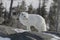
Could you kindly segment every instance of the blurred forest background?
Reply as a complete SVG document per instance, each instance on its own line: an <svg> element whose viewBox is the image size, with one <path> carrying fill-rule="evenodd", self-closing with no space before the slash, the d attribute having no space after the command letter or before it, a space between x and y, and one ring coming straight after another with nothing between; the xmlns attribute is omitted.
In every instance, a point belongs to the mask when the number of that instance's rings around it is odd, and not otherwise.
<svg viewBox="0 0 60 40"><path fill-rule="evenodd" d="M11 0L10 8L9 9L9 13L3 5L3 4L2 0L1 0L0 7L0 27L2 27L2 26L6 27L10 27L13 28L11 27L17 28L21 28L26 29L26 27L20 23L19 18L19 17L20 12L28 12L30 14L38 14L45 18L47 26L51 27L50 28L48 31L60 32L60 7L59 3L60 5L60 0L53 0L53 3L50 3L53 5L50 5L50 8L48 13L46 10L46 2L49 0L43 0L43 3L41 7L41 1L39 0L39 5L37 9L33 8L32 4L31 3L28 7L28 10L27 8L24 0L21 2L21 6L18 1L18 5L14 7L12 7L14 0ZM4 29L2 29L2 30L3 30ZM1 29L1 28L0 28L0 29Z"/></svg>

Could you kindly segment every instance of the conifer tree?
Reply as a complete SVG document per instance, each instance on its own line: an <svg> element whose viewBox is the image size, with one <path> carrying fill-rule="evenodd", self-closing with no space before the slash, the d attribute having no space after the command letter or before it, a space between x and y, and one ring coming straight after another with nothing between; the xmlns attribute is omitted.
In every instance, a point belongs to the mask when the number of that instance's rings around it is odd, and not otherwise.
<svg viewBox="0 0 60 40"><path fill-rule="evenodd" d="M31 3L28 8L28 12L30 15L33 11L33 7Z"/></svg>

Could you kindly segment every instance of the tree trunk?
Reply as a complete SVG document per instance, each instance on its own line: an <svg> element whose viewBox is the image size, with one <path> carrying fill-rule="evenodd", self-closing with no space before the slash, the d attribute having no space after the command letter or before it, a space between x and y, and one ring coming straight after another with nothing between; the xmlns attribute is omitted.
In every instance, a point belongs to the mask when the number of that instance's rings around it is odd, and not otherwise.
<svg viewBox="0 0 60 40"><path fill-rule="evenodd" d="M12 10L13 0L11 0L10 9L8 16L8 20L9 19L11 18L11 14Z"/></svg>

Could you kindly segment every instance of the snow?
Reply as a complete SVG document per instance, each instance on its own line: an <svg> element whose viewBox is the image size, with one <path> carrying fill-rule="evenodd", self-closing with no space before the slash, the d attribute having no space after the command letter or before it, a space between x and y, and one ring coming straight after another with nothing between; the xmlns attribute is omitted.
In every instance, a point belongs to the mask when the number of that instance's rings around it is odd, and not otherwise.
<svg viewBox="0 0 60 40"><path fill-rule="evenodd" d="M17 32L18 33L28 32L30 31L26 30L15 28L16 29L11 29Z"/></svg>
<svg viewBox="0 0 60 40"><path fill-rule="evenodd" d="M49 38L49 40L60 40L60 37L59 37L56 35L48 33L43 33L43 35L47 38Z"/></svg>
<svg viewBox="0 0 60 40"><path fill-rule="evenodd" d="M0 40L10 40L12 39L8 38L0 37Z"/></svg>

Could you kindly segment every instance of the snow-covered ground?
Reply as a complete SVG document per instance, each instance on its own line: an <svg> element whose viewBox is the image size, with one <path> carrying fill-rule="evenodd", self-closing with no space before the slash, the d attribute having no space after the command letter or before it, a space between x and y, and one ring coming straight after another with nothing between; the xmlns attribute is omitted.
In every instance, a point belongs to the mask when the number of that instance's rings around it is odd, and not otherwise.
<svg viewBox="0 0 60 40"><path fill-rule="evenodd" d="M8 38L0 37L0 40L10 40L12 39Z"/></svg>
<svg viewBox="0 0 60 40"><path fill-rule="evenodd" d="M7 26L2 26L2 25L0 25L0 31L2 31L2 29L4 29L3 31L7 29L8 29L7 32L10 32L10 33L15 31L15 33L9 36L12 36L13 38L17 38L17 36L19 37L21 37L20 39L18 38L20 40L21 38L24 38L24 39L27 38L28 40L29 36L35 35L36 34L37 36L42 37L44 40L60 40L60 37L58 35L52 34L51 33L44 33L44 32L43 33L33 33L33 32L30 32L28 30L23 30L24 29L12 28ZM4 35L1 36L1 34L0 34L0 40L11 40L11 38L8 37L3 37ZM33 37L30 37L30 38L35 39ZM24 34L25 36L28 36L24 38ZM17 36L14 36L14 35L17 35ZM36 38L36 36L34 36ZM18 36L21 35L21 36ZM26 35L29 35L29 36ZM1 29L1 28L3 28ZM25 33L25 32L27 32ZM7 28L6 27L7 27ZM5 28L5 29L4 28ZM13 30L12 30L13 29ZM9 30L10 30L10 31ZM6 31L5 31L6 32ZM16 33L16 34L15 34ZM32 34L32 35L31 35ZM22 36L23 36L23 37ZM31 40L31 39L30 40Z"/></svg>

